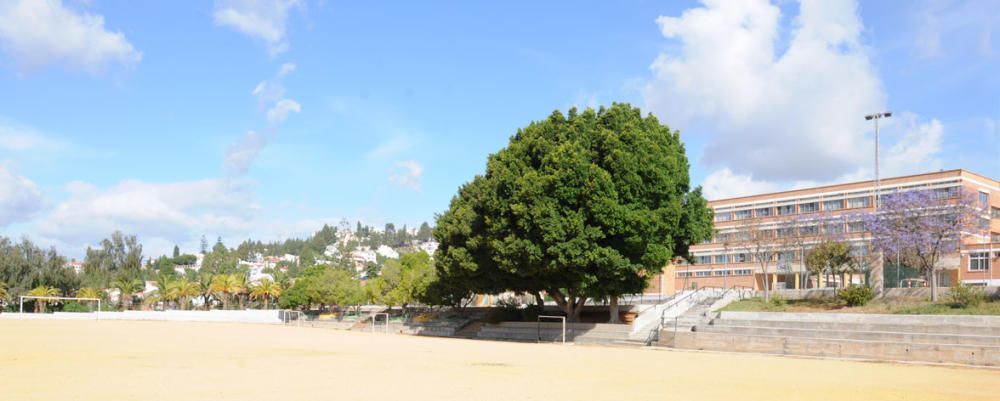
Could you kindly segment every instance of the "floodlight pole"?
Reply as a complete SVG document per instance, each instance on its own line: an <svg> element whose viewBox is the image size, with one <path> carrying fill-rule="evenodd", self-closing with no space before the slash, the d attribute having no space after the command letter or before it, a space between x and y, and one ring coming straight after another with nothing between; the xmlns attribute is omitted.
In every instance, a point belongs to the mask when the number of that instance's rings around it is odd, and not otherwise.
<svg viewBox="0 0 1000 401"><path fill-rule="evenodd" d="M874 171L874 209L877 214L880 204L880 185L879 162L880 137L879 132L879 120L883 118L888 118L892 116L892 112L881 112L864 116L866 120L874 120L875 124L875 148ZM880 256L880 263L882 267L879 270L878 275L882 275L883 277L874 277L872 281L872 286L874 291L877 296L881 296L884 285L884 271L885 257L883 252ZM876 276L870 273L870 277Z"/></svg>
<svg viewBox="0 0 1000 401"><path fill-rule="evenodd" d="M880 137L879 132L879 119L888 118L892 116L892 112L882 112L864 116L866 120L874 120L875 126L875 155L874 164L875 206L876 212L878 208L880 201L879 197L880 187L879 162Z"/></svg>

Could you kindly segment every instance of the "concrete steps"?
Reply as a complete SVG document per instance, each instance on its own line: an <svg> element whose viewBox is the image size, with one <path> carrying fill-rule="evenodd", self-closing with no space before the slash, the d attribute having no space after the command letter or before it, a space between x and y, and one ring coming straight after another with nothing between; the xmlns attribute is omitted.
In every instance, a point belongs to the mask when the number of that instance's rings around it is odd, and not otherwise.
<svg viewBox="0 0 1000 401"><path fill-rule="evenodd" d="M1000 346L1000 336L990 336L959 334L934 334L893 331L867 331L840 329L779 328L773 327L757 327L741 325L714 324L710 325L699 325L695 327L695 331L709 333L723 333L751 335L795 337L872 341L930 344L945 344L991 346Z"/></svg>
<svg viewBox="0 0 1000 401"><path fill-rule="evenodd" d="M986 366L1000 366L1000 321L991 317L961 316L935 316L859 315L828 313L805 314L801 313L723 312L717 319L695 325L693 331L661 332L659 344L679 348L708 350L872 359L877 360L946 363Z"/></svg>
<svg viewBox="0 0 1000 401"><path fill-rule="evenodd" d="M749 352L843 358L857 358L875 360L940 363L985 366L1000 366L1000 347L950 344L932 344L817 338L701 332L677 332L672 334L670 341L675 348L740 352Z"/></svg>
<svg viewBox="0 0 1000 401"><path fill-rule="evenodd" d="M478 338L517 341L558 341L562 339L562 326L558 323L543 323L540 327L537 323L527 322L504 322L499 324L483 324L477 334ZM600 324L566 324L566 341L582 343L610 343L627 341L631 332L630 326L626 325Z"/></svg>
<svg viewBox="0 0 1000 401"><path fill-rule="evenodd" d="M935 334L953 334L991 336L1000 336L1000 326L980 326L949 324L890 324L868 323L830 322L814 321L816 322L798 321L766 320L725 319L717 319L715 324L731 326L745 326L800 329L870 331L918 333Z"/></svg>

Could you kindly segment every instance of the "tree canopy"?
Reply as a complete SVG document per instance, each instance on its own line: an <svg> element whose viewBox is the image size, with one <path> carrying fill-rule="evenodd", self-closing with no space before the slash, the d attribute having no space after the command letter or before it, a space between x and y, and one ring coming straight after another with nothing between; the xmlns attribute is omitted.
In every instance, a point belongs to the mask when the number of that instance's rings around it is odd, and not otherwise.
<svg viewBox="0 0 1000 401"><path fill-rule="evenodd" d="M688 246L710 237L712 230L712 214L699 188L691 190L689 179L689 165L679 133L660 123L653 115L643 117L640 110L627 104L616 104L606 109L569 110L568 117L557 111L544 121L533 122L513 135L507 147L490 156L484 173L461 187L447 210L438 217L433 233L441 244L435 256L439 280L432 292L443 298L454 292L498 293L508 291L550 294L571 318L576 318L587 298L615 297L644 290L648 276L659 273L673 256L687 256Z"/></svg>

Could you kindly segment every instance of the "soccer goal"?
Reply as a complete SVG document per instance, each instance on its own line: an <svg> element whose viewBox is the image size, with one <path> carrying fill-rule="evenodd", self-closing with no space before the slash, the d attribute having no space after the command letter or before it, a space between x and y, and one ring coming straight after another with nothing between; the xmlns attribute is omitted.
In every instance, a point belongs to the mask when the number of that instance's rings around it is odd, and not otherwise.
<svg viewBox="0 0 1000 401"><path fill-rule="evenodd" d="M377 321L379 316L384 316L384 331L387 335L389 333L390 317L388 313L374 313L371 317L371 330L373 333L376 331Z"/></svg>
<svg viewBox="0 0 1000 401"><path fill-rule="evenodd" d="M19 312L21 316L24 316L24 304L25 300L34 300L36 303L36 310L42 310L37 306L39 302L56 301L80 301L93 303L96 302L97 308L93 311L89 310L85 311L76 310L71 312L77 312L88 313L93 312L96 320L100 320L101 303L102 303L101 299L95 298L60 297L56 296L31 296L26 295L22 296L19 296Z"/></svg>
<svg viewBox="0 0 1000 401"><path fill-rule="evenodd" d="M285 325L291 322L295 322L297 326L301 325L303 315L301 311L293 310L279 310L279 317Z"/></svg>
<svg viewBox="0 0 1000 401"><path fill-rule="evenodd" d="M564 345L566 342L566 316L542 315L537 316L537 341L542 343L542 321L544 320L553 321L557 320L561 322L561 341Z"/></svg>

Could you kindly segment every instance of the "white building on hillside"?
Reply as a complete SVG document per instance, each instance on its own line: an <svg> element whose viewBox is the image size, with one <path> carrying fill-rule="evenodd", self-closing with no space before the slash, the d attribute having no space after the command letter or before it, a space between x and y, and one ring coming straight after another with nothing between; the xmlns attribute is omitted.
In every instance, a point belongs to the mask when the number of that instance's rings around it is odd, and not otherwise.
<svg viewBox="0 0 1000 401"><path fill-rule="evenodd" d="M400 254L391 247L384 245L380 245L376 251L377 254L386 258L393 259L398 259Z"/></svg>

